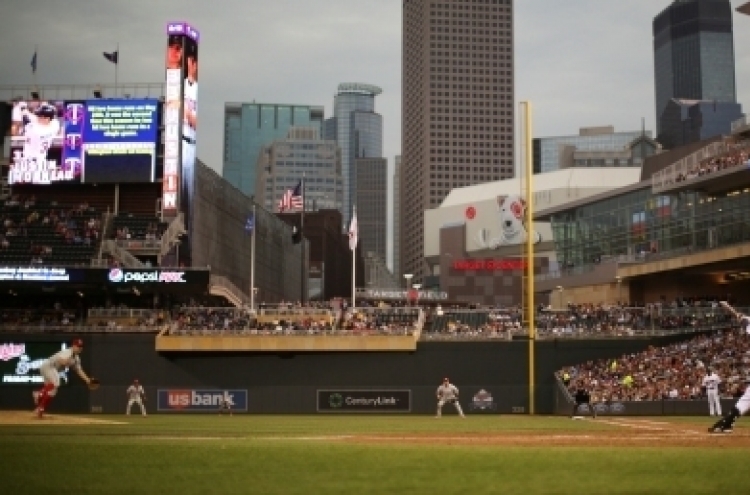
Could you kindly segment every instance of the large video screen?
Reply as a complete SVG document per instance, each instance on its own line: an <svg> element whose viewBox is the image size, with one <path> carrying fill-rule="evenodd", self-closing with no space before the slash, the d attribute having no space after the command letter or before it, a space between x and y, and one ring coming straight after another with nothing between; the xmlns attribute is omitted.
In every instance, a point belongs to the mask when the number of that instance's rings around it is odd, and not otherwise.
<svg viewBox="0 0 750 495"><path fill-rule="evenodd" d="M156 157L156 146L158 130L158 102L154 100L146 100L125 99L123 100L94 100L86 102L86 116L83 129L83 164L82 181L87 183L104 182L153 182Z"/></svg>
<svg viewBox="0 0 750 495"><path fill-rule="evenodd" d="M57 342L28 342L21 339L14 340L0 341L0 385L34 385L43 383L43 377L39 374L39 369L45 360L67 347L65 343ZM68 368L61 373L60 385L63 386L68 383Z"/></svg>
<svg viewBox="0 0 750 495"><path fill-rule="evenodd" d="M55 183L79 183L152 182L156 180L156 152L159 128L158 115L160 102L154 99L98 99L85 101L50 101L14 102L11 127L11 159L8 183L50 184Z"/></svg>

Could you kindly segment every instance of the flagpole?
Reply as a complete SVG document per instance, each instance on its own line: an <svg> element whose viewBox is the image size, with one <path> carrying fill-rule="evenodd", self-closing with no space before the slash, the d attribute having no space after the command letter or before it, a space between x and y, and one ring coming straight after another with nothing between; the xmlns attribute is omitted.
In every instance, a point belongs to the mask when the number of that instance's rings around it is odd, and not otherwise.
<svg viewBox="0 0 750 495"><path fill-rule="evenodd" d="M36 91L37 82L37 78L36 74L38 65L38 45L35 44L34 59L34 65L32 73L34 89Z"/></svg>
<svg viewBox="0 0 750 495"><path fill-rule="evenodd" d="M118 78L119 62L120 58L119 49L119 41L116 45L116 49L115 54L116 54L115 67L115 96L117 96L118 90Z"/></svg>
<svg viewBox="0 0 750 495"><path fill-rule="evenodd" d="M356 256L356 250L357 246L354 245L352 250L352 288L351 305L352 309L356 307L355 297L356 289L356 262L355 264ZM356 205L354 205L353 212L353 218L356 219ZM356 229L358 230L358 225L356 225ZM359 236L357 231L355 235Z"/></svg>
<svg viewBox="0 0 750 495"><path fill-rule="evenodd" d="M255 312L255 281L254 283L255 275L255 258L256 250L255 245L256 229L257 225L256 210L256 206L253 201L252 211L253 227L251 234L252 235L251 242L251 261L250 284L250 306L251 312Z"/></svg>
<svg viewBox="0 0 750 495"><path fill-rule="evenodd" d="M305 259L304 236L304 223L305 201L305 176L304 171L301 182L302 207L300 225L301 245L301 302L303 305L306 301L305 292Z"/></svg>

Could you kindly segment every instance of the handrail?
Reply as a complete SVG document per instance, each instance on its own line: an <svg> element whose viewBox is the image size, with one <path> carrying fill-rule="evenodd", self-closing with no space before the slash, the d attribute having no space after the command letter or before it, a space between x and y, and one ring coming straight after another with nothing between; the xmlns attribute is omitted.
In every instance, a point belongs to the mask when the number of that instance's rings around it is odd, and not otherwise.
<svg viewBox="0 0 750 495"><path fill-rule="evenodd" d="M696 166L700 166L703 161L708 160L730 151L736 151L748 148L748 143L729 144L722 141L712 143L677 161L659 171L654 173L651 178L653 193L659 193L679 182L682 183L697 179L705 178L705 175L697 175L694 177L687 178ZM684 180L678 181L679 176L686 177Z"/></svg>
<svg viewBox="0 0 750 495"><path fill-rule="evenodd" d="M142 268L147 266L126 250L119 247L114 240L110 239L103 241L105 251L110 253L122 263L125 268Z"/></svg>
<svg viewBox="0 0 750 495"><path fill-rule="evenodd" d="M101 239L105 239L109 237L109 229L108 231L109 226L112 216L110 212L109 205L107 211L103 213L103 226L101 234ZM99 250L97 259L101 262L102 258L103 260L104 243L102 240L99 245Z"/></svg>
<svg viewBox="0 0 750 495"><path fill-rule="evenodd" d="M176 243L178 237L186 232L184 221L184 214L180 211L177 216L172 220L167 228L161 236L159 256L160 259L168 253Z"/></svg>
<svg viewBox="0 0 750 495"><path fill-rule="evenodd" d="M158 311L160 310L131 308L90 308L88 311L88 318L105 317L128 317L132 318L139 317L149 317L160 312Z"/></svg>
<svg viewBox="0 0 750 495"><path fill-rule="evenodd" d="M53 325L28 325L0 324L0 331L6 333L16 332L17 333L70 333L74 334L83 333L156 333L162 330L163 326L149 326L145 325L131 326L126 326L118 325L114 327L90 325L79 326L73 325L69 326Z"/></svg>
<svg viewBox="0 0 750 495"><path fill-rule="evenodd" d="M249 304L249 297L226 277L221 275L210 274L209 291L212 295L222 296L227 298L237 307L243 307ZM218 289L214 291L215 287ZM222 293L224 290L226 294Z"/></svg>

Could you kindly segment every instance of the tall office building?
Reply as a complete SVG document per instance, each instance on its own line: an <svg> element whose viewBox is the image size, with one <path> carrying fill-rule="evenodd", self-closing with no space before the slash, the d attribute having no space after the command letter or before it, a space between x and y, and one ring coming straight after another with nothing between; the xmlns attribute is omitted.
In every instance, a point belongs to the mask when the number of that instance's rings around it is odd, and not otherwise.
<svg viewBox="0 0 750 495"><path fill-rule="evenodd" d="M731 2L727 0L676 0L653 19L653 35L656 105L657 141L663 132L663 115L671 99L714 101L736 103L736 98L732 11Z"/></svg>
<svg viewBox="0 0 750 495"><path fill-rule="evenodd" d="M226 103L224 121L224 155L222 177L249 197L255 193L259 171L258 162L262 148L270 144L275 140L286 138L289 130L292 126L312 126L322 132L324 110L323 106L273 104L255 103Z"/></svg>
<svg viewBox="0 0 750 495"><path fill-rule="evenodd" d="M426 269L424 261L424 210L437 207L452 188L514 177L514 84L512 0L403 0L402 77L402 153L400 234L402 271L414 275L413 282L420 282Z"/></svg>
<svg viewBox="0 0 750 495"><path fill-rule="evenodd" d="M325 139L337 141L341 150L342 166L342 172L344 183L344 193L342 214L346 225L350 221L352 206L356 201L356 177L355 158L377 158L382 157L383 126L382 116L375 112L375 97L382 93L382 89L373 85L357 83L343 83L338 86L338 90L334 100L333 117L325 121L323 126Z"/></svg>
<svg viewBox="0 0 750 495"><path fill-rule="evenodd" d="M316 211L322 209L333 209L340 210L343 197L343 188L340 153L336 142L321 139L319 126L313 127L290 127L286 138L276 140L262 149L258 163L260 169L255 194L256 202L262 205L269 211L278 211L277 205L283 194L288 190L296 187L304 175L304 202L306 211Z"/></svg>
<svg viewBox="0 0 750 495"><path fill-rule="evenodd" d="M401 155L397 155L394 161L392 213L392 240L391 245L392 253L391 270L395 277L400 280L402 275L400 258L401 252L401 233L400 229L401 221L401 199L400 192L401 186L400 182L401 166Z"/></svg>
<svg viewBox="0 0 750 495"><path fill-rule="evenodd" d="M534 173L544 173L571 167L634 166L640 166L644 158L654 153L655 149L652 145L642 153L633 152L632 148L636 144L640 144L652 138L652 132L643 130L615 132L613 125L595 127L581 128L578 135L533 138L533 155ZM649 138L644 141L642 137Z"/></svg>
<svg viewBox="0 0 750 495"><path fill-rule="evenodd" d="M387 215L387 203L388 167L386 158L356 158L355 163L355 171L356 181L355 192L357 200L357 217L359 228L359 234L364 253L373 252L385 265L386 257Z"/></svg>

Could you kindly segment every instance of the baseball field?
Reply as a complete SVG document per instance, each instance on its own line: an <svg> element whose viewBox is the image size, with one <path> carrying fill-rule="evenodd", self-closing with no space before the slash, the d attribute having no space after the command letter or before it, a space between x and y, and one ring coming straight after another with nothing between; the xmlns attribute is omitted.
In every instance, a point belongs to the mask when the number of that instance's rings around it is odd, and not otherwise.
<svg viewBox="0 0 750 495"><path fill-rule="evenodd" d="M212 415L98 416L53 415L44 420L33 419L30 412L0 412L0 461L3 493L108 494L357 494L569 494L594 493L621 494L699 494L732 493L746 485L745 471L750 447L750 421L740 419L733 434L708 434L709 418L604 418L577 421L562 417L472 416L462 419L452 415L437 419L427 416L298 416Z"/></svg>

